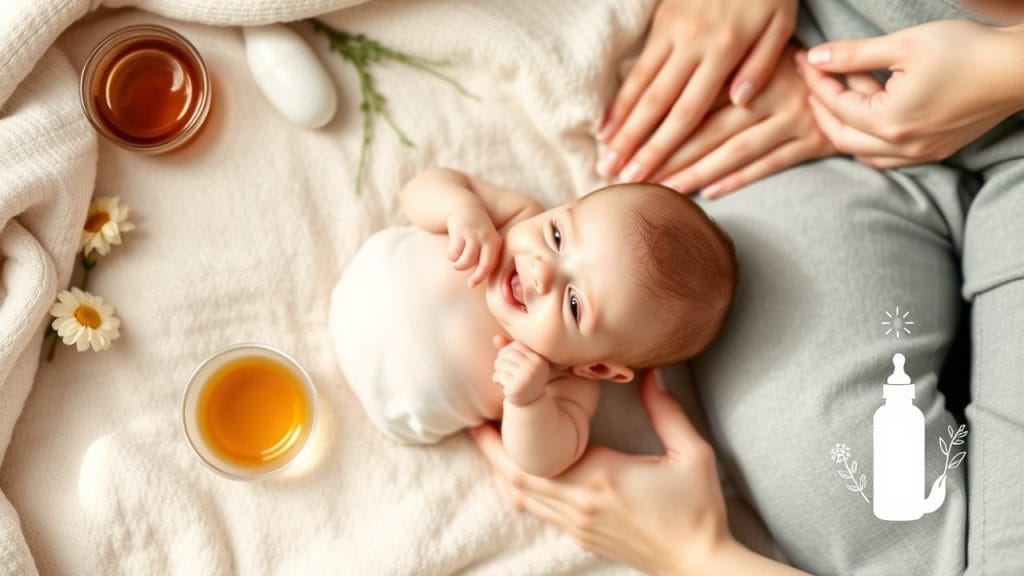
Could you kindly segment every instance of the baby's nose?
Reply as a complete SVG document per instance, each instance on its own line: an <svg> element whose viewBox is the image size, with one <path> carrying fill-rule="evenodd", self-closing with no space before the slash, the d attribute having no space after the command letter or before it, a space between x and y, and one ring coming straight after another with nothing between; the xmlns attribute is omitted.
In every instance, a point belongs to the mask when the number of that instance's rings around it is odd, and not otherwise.
<svg viewBox="0 0 1024 576"><path fill-rule="evenodd" d="M546 294L550 289L553 277L553 268L550 263L538 256L532 257L532 266L534 290L539 294Z"/></svg>

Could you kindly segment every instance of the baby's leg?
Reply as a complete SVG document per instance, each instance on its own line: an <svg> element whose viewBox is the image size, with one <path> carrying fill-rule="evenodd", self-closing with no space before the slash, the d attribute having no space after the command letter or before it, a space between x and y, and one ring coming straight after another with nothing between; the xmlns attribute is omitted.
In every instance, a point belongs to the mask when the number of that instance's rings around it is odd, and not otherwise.
<svg viewBox="0 0 1024 576"><path fill-rule="evenodd" d="M986 173L986 183L975 200L967 220L964 259L965 295L973 299L971 388L972 402L967 409L969 432L967 440L970 511L968 550L968 574L1024 574L1024 265L1024 176L1024 159L1000 164Z"/></svg>
<svg viewBox="0 0 1024 576"><path fill-rule="evenodd" d="M957 256L963 219L955 171L935 166L912 171L880 173L847 159L838 158L796 167L704 207L734 237L740 261L740 280L735 305L722 338L692 365L710 423L717 453L737 484L761 514L770 531L795 565L818 574L961 574L965 563L966 491L963 466L948 473L946 503L937 511L910 523L878 520L866 499L873 499L873 413L883 402L882 387L891 371L894 353L906 355L906 369L916 386L916 404L926 416L924 491L942 472L945 463L937 441L955 423L935 385L957 323L960 306ZM836 444L845 444L852 451L846 464L830 459ZM864 474L866 483L862 494L846 488ZM856 461L852 481L839 476ZM884 324L899 316L903 325Z"/></svg>

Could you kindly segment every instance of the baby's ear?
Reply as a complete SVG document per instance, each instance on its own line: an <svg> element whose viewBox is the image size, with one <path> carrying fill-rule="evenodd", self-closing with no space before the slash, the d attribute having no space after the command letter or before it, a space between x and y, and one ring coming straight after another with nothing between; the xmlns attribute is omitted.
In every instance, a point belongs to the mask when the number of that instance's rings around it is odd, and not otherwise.
<svg viewBox="0 0 1024 576"><path fill-rule="evenodd" d="M572 372L578 376L594 380L607 380L622 383L632 381L634 376L633 369L623 365L615 364L596 363L587 365L573 367Z"/></svg>

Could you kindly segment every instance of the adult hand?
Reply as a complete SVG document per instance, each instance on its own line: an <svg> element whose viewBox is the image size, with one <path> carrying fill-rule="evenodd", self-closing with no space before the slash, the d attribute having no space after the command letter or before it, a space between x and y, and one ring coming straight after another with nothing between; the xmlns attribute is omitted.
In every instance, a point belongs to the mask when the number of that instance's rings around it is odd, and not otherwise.
<svg viewBox="0 0 1024 576"><path fill-rule="evenodd" d="M469 287L473 287L487 278L497 265L503 241L486 210L474 207L464 207L453 212L446 220L449 239L448 259L454 262L455 269L460 270L475 269L468 280Z"/></svg>
<svg viewBox="0 0 1024 576"><path fill-rule="evenodd" d="M808 91L800 77L793 58L797 48L788 46L763 92L746 107L727 105L714 111L682 145L678 147L651 179L684 193L700 190L705 197L718 198L759 179L805 161L835 154L837 150L818 126L808 103Z"/></svg>
<svg viewBox="0 0 1024 576"><path fill-rule="evenodd" d="M811 107L819 126L839 150L879 169L943 160L1024 106L1018 59L1022 44L1020 28L993 28L966 21L952 20L929 23L876 38L842 41L816 46L805 56L799 55L803 78L812 93ZM861 73L888 69L892 74L883 86L872 76ZM848 75L845 84L832 74Z"/></svg>
<svg viewBox="0 0 1024 576"><path fill-rule="evenodd" d="M624 181L640 181L659 168L664 160L693 130L711 107L728 77L734 75L729 94L735 105L745 106L768 81L779 56L795 27L796 0L662 0L655 11L646 43L639 58L622 85L606 115L598 137L607 144L598 163L598 172L607 177L617 173Z"/></svg>
<svg viewBox="0 0 1024 576"><path fill-rule="evenodd" d="M644 405L666 450L663 456L629 455L598 446L591 446L576 465L559 477L548 479L528 475L520 471L505 453L498 432L490 424L473 429L474 439L495 470L499 481L517 506L564 530L582 547L613 560L628 564L650 573L679 572L682 567L698 565L711 558L720 544L732 542L726 523L726 514L712 450L691 424L677 403L655 385L654 373L650 372L642 385Z"/></svg>

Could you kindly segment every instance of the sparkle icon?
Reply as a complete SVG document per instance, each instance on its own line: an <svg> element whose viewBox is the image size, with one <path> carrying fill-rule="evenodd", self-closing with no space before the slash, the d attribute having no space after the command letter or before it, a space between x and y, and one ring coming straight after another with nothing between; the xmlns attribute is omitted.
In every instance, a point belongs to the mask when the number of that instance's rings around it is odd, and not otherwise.
<svg viewBox="0 0 1024 576"><path fill-rule="evenodd" d="M902 333L911 334L910 326L914 325L914 321L907 319L910 312L907 310L901 316L899 306L896 306L894 315L887 310L883 311L890 320L882 321L882 325L888 326L885 336L895 332L895 336L898 340Z"/></svg>

